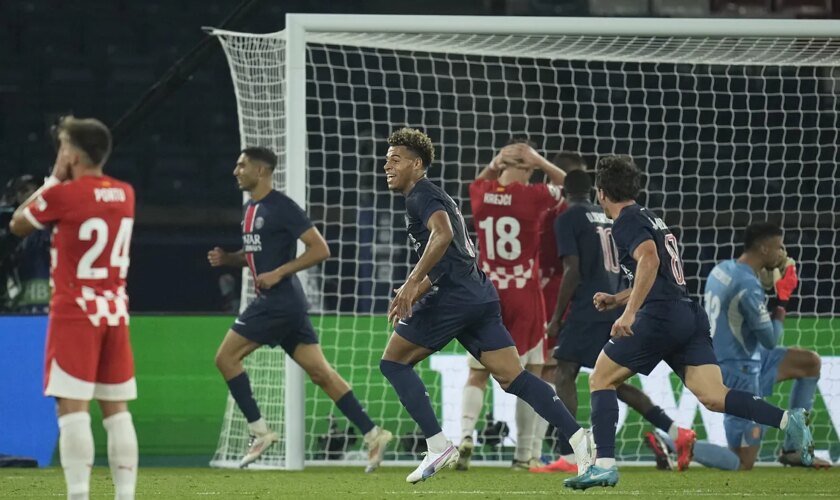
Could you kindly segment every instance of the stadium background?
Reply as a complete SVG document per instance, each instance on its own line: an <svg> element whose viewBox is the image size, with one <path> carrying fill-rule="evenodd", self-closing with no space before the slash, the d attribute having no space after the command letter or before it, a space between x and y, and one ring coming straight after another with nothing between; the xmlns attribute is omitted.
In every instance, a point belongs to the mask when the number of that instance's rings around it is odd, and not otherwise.
<svg viewBox="0 0 840 500"><path fill-rule="evenodd" d="M139 402L135 408L143 458L206 460L215 448L226 392L212 365L212 354L231 318L222 311L231 307L220 289L220 274L206 268L205 251L216 243L231 249L239 243L240 198L230 175L239 143L235 104L229 71L220 50L216 50L179 90L120 144L108 166L109 173L134 183L138 193L138 215L129 277L140 383L149 403ZM0 129L0 182L24 173L47 174L54 154L46 133L55 117L69 111L113 123L168 67L204 36L199 27L217 23L238 2L96 2L7 1L0 4ZM720 147L750 141L745 137L718 137L716 127L703 130L683 130L710 149L689 154L710 157L731 156L741 183L732 185L730 193L752 193L754 197L697 198L695 213L683 211L669 223L699 225L698 233L682 236L698 242L697 251L730 239L730 235L703 229L703 214L713 212L717 202L749 211L761 202L761 193L783 188L761 179L795 176L799 167L784 162L812 156L825 169L824 147L804 148L799 144L837 144L837 135L812 138L793 135L778 138L786 147L772 152L752 148L721 154ZM358 0L343 2L267 2L235 28L249 33L280 30L284 12L423 13L484 15L515 14L585 15L593 8L587 2L505 1L424 2L422 6ZM371 268L367 275L352 273L334 283L324 283L324 309L345 312L383 313L389 289L405 270L397 269L384 279ZM556 123L496 121L490 127L496 130L527 130L543 151L577 148L583 151L632 150L632 139L657 132L639 129L615 130L615 135L628 138L628 144L561 143L558 137L540 135L544 129L563 129L565 113L591 117L590 127L600 127L597 104L556 110ZM377 164L373 159L370 170L361 171L341 163L327 165L344 190L310 191L312 206L364 205L363 193L353 194L351 187L365 186L384 191L373 173ZM310 213L326 233L341 227L342 249L348 258L359 251L355 244L371 237L345 229L365 213L317 211ZM791 239L814 243L803 247L813 261L834 258L819 249L835 246L834 220L814 221L818 229L807 235L788 233ZM833 276L821 281L813 279L828 269L804 269L798 295L833 297ZM757 103L737 101L725 103L697 103L697 107L727 106L739 119L712 113L707 119L731 122L744 118ZM748 2L747 15L766 8L775 15L796 15L795 6L807 2ZM309 127L316 131L354 119L353 111L338 107L326 110L322 122ZM815 184L812 197L791 201L791 206L828 204L836 193L827 184ZM465 164L478 164L497 144L487 142L453 156ZM714 191L713 185L685 185L675 180L673 185L656 186L662 192L685 189L700 193ZM799 307L821 313L837 313L837 300L814 301ZM341 141L319 147L349 155L357 152L357 145ZM363 287L381 301L341 301ZM779 158L770 172L749 170L769 155ZM670 85L677 89L692 82L655 82L648 84L652 93ZM655 207L678 208L678 199L647 199ZM648 175L667 173L666 164L647 163ZM464 200L461 183L451 178L446 188ZM679 91L658 96L659 101L677 103ZM441 148L459 148L453 138L441 137ZM829 347L834 355L831 339L813 339L815 345ZM736 2L712 2L713 9L724 10ZM681 168L700 171L711 166L683 164ZM832 125L802 122L803 130ZM651 15L656 2L634 14ZM407 107L420 103L420 97L408 95ZM661 156L678 157L685 151L663 151ZM393 240L405 239L400 226L395 228ZM104 447L103 434L96 435L100 456ZM338 349L332 356L348 355L349 350ZM700 255L686 255L687 260L705 260ZM341 276L346 271L337 268L327 273ZM434 68L418 68L419 74L434 72ZM376 130L370 135L384 137L386 130ZM459 171L469 177L476 172L468 168ZM503 97L511 88L492 91ZM685 269L689 277L698 273L697 269ZM14 332L5 326L0 337ZM773 119L752 114L752 120ZM390 204L374 209L394 210ZM165 313L162 317L142 313Z"/></svg>

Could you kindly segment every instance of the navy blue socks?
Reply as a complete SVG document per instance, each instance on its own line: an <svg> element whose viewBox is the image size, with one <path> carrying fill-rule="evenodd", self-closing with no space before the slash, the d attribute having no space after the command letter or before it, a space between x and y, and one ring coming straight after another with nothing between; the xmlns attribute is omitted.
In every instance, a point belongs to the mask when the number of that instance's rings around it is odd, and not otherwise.
<svg viewBox="0 0 840 500"><path fill-rule="evenodd" d="M527 403L543 418L558 429L568 439L581 428L577 422L550 386L528 371L523 370L511 383L505 391L515 395Z"/></svg>
<svg viewBox="0 0 840 500"><path fill-rule="evenodd" d="M350 390L335 402L336 405L349 420L360 430L363 435L371 431L376 426L367 414L355 396L352 390Z"/></svg>
<svg viewBox="0 0 840 500"><path fill-rule="evenodd" d="M247 372L243 372L227 381L230 392L233 398L244 415L248 423L254 422L260 419L261 415L256 400L254 399L252 390Z"/></svg>
<svg viewBox="0 0 840 500"><path fill-rule="evenodd" d="M599 390L591 393L591 403L592 409L591 414L592 430L596 445L597 453L597 458L615 458L615 435L618 418L618 404L616 390Z"/></svg>
<svg viewBox="0 0 840 500"><path fill-rule="evenodd" d="M422 381L410 365L384 360L380 360L380 369L382 373L395 389L400 401L412 418L419 426L427 439L442 432L441 428L433 409L426 389Z"/></svg>
<svg viewBox="0 0 840 500"><path fill-rule="evenodd" d="M753 421L760 424L780 428L784 412L783 410L768 403L759 397L741 390L730 389L725 398L725 413Z"/></svg>

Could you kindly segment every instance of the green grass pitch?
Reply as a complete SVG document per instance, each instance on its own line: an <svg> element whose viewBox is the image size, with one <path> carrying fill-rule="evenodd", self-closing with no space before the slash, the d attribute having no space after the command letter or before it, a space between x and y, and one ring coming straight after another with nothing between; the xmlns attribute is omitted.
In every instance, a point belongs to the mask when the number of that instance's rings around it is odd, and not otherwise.
<svg viewBox="0 0 840 500"><path fill-rule="evenodd" d="M370 475L357 468L341 467L311 467L301 472L221 470L202 468L141 468L137 490L137 499L311 499L362 498L366 499L431 498L505 499L550 498L560 496L587 498L595 496L650 498L667 498L697 497L708 498L757 497L774 498L840 498L840 470L810 470L773 467L759 468L750 472L728 473L695 466L686 473L664 472L645 467L626 467L622 469L620 484L614 488L594 488L581 493L562 488L562 480L568 475L516 472L501 468L478 468L465 472L445 470L426 482L413 485L406 483L407 468L385 467ZM64 498L64 483L61 468L44 469L0 469L0 498L21 499ZM91 484L91 499L112 499L114 494L106 467L95 467Z"/></svg>

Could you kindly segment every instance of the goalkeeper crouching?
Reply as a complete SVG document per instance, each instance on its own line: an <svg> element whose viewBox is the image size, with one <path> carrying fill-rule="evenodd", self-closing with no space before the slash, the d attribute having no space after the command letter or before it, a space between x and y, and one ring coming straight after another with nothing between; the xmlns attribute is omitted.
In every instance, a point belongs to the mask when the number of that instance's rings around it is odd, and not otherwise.
<svg viewBox="0 0 840 500"><path fill-rule="evenodd" d="M726 387L750 392L765 397L772 395L774 384L788 380L794 380L789 400L789 408L804 408L808 413L812 409L821 367L820 357L814 351L780 346L787 306L798 281L795 261L787 255L783 242L783 231L774 224L763 222L749 225L744 232L744 250L739 258L721 262L710 272L705 289L705 307L712 326L713 343ZM761 424L726 414L724 424L729 449L706 442L695 442L694 460L706 466L727 470L750 470L754 466L765 429ZM777 460L785 465L803 466L800 455L786 438ZM810 467L822 468L829 467L831 463L815 457ZM768 302L767 292L775 290L775 297Z"/></svg>

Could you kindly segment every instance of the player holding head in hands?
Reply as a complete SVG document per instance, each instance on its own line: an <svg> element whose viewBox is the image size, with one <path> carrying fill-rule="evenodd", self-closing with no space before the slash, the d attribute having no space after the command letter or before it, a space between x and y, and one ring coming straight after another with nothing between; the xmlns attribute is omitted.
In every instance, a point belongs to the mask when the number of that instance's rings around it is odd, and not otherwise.
<svg viewBox="0 0 840 500"><path fill-rule="evenodd" d="M261 454L279 438L262 417L242 362L244 358L263 345L280 346L336 404L341 411L362 433L369 452L368 472L375 470L381 463L387 444L392 438L391 433L375 425L363 408L347 383L325 359L307 312L308 302L296 273L318 264L329 257L330 251L323 237L301 208L286 195L272 188L272 174L278 159L271 150L261 147L250 147L242 150L233 172L240 189L250 193L251 199L247 202L242 226L243 248L237 252L229 253L217 247L207 253L211 266L249 267L254 282L256 297L237 318L220 345L216 357L216 365L224 378L234 399L246 418L252 438L247 451L239 465L244 467L258 459ZM297 258L297 240L302 241L307 249Z"/></svg>
<svg viewBox="0 0 840 500"><path fill-rule="evenodd" d="M110 130L97 119L81 119L67 115L55 128L59 147L52 174L36 192L15 211L10 226L12 232L22 238L37 229L52 227L52 263L51 278L54 288L50 306L45 368L45 395L56 398L60 433L59 450L67 487L67 498L73 500L87 499L94 456L94 445L90 422L89 402L94 399L99 402L108 439L108 457L117 500L134 499L138 461L137 439L127 401L136 399L133 356L129 339L128 299L125 289L129 263L129 249L134 219L135 197L132 185L104 175L103 168L110 154L112 145Z"/></svg>
<svg viewBox="0 0 840 500"><path fill-rule="evenodd" d="M434 148L428 136L416 129L402 128L388 138L389 147L384 167L388 188L406 196L406 222L410 241L419 259L403 285L397 290L389 311L389 319L395 328L380 362L380 369L395 390L402 404L426 436L428 452L421 464L405 479L412 484L427 479L444 467L458 461L459 451L445 438L433 409L425 386L412 367L456 339L487 368L503 389L525 400L544 418L561 430L572 442L580 463L587 464L590 456L588 433L578 425L548 385L522 368L514 342L502 323L498 295L489 279L478 267L475 250L468 236L463 218L453 199L425 176L434 158Z"/></svg>
<svg viewBox="0 0 840 500"><path fill-rule="evenodd" d="M470 201L480 249L479 261L483 272L488 275L499 296L503 323L513 337L521 363L527 370L539 377L545 360L543 299L539 278L539 250L540 224L545 212L560 201L564 172L541 156L527 143L518 141L504 147L488 166L482 170L475 181L470 184ZM468 469L473 448L473 436L476 422L483 406L484 392L490 374L477 359L468 356L469 376L463 392L460 455L456 468L463 470ZM547 425L524 400L517 399L515 415L517 426L516 448L512 468L522 470L542 465L539 461L542 441ZM550 183L529 183L535 169L544 172Z"/></svg>
<svg viewBox="0 0 840 500"><path fill-rule="evenodd" d="M635 373L648 374L662 360L669 364L707 409L737 416L785 430L804 463L811 464L813 444L804 409L782 410L747 392L725 387L712 345L708 317L698 304L688 297L677 240L659 216L635 202L640 188L640 172L629 156L606 156L599 160L596 172L597 197L607 216L614 220L612 232L618 252L620 265L632 286L619 294L597 293L593 299L596 308L605 311L625 304L624 312L613 323L611 334L613 338L603 347L590 378L593 433L597 448L597 460L585 473L564 482L567 487L585 489L594 486L614 486L618 481L618 471L615 462L615 431L618 415L616 388Z"/></svg>
<svg viewBox="0 0 840 500"><path fill-rule="evenodd" d="M599 312L593 305L592 298L595 293L601 291L617 293L625 288L620 271L618 256L612 237L612 220L607 217L601 207L591 202L592 182L589 173L577 169L567 174L565 190L568 207L555 221L556 253L563 259L563 279L553 307L553 315L547 327L548 337L557 337L557 345L553 355L557 361L556 384L558 394L573 414L578 410L576 378L582 366L593 368L600 352L609 339L612 325L622 312L620 307L608 312ZM624 382L617 387L617 397L633 408L659 428L670 434L676 443L680 471L687 468L696 436L692 430L680 428L639 389ZM561 458L537 472L574 472L576 468L571 447L565 440L560 440Z"/></svg>

